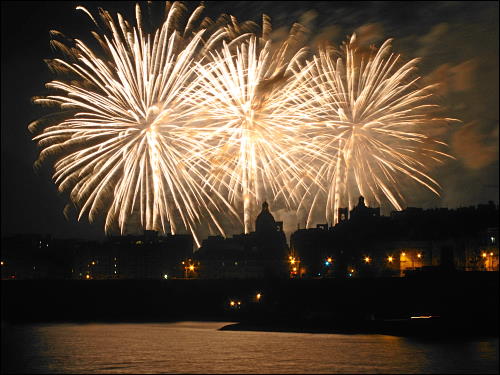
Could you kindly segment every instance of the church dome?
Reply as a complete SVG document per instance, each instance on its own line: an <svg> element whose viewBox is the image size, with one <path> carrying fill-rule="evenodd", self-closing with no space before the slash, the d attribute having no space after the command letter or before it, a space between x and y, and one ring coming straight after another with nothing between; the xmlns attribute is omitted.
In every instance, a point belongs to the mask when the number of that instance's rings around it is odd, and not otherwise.
<svg viewBox="0 0 500 375"><path fill-rule="evenodd" d="M276 222L272 214L270 213L268 204L269 203L265 202L262 205L262 210L259 214L256 219L256 223L255 228L256 228L256 232L265 232L276 231Z"/></svg>

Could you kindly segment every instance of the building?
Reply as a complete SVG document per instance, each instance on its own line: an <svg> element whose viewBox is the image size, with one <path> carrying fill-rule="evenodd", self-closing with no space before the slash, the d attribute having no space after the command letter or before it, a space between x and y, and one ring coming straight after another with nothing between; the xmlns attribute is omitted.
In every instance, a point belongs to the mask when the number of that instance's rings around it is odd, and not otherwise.
<svg viewBox="0 0 500 375"><path fill-rule="evenodd" d="M288 266L286 262L288 254L288 248L282 222L276 222L269 209L268 203L264 202L255 223L255 232L244 234L235 235L231 238L224 238L220 236L211 236L202 242L202 245L193 258L200 263L200 277L207 278L252 278L275 277L288 277Z"/></svg>
<svg viewBox="0 0 500 375"><path fill-rule="evenodd" d="M326 225L319 225L315 228L297 230L291 237L290 244L292 254L301 261L301 277L354 277L403 276L417 272L432 271L438 272L453 271L498 271L498 207L491 203L474 207L465 207L452 210L445 208L424 210L420 208L409 208L391 213L390 217L380 216L379 209L365 207L364 200L361 196L358 204L350 213L349 219L345 219L346 209L339 210L341 220L333 228Z"/></svg>

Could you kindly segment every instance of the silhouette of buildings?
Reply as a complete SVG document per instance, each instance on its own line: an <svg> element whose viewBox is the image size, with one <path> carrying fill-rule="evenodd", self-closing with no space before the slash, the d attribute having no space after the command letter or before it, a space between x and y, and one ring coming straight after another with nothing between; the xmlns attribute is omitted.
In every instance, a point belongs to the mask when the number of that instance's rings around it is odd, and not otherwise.
<svg viewBox="0 0 500 375"><path fill-rule="evenodd" d="M146 231L140 236L122 236L110 237L104 242L54 239L47 235L20 235L2 239L1 254L1 279L149 279L197 277L215 279L281 277L299 277L303 278L402 276L425 272L478 271L498 271L498 207L491 202L473 207L463 207L455 209L439 208L426 210L410 207L401 211L392 211L389 217L380 216L380 209L366 206L362 196L350 212L345 208L339 209L339 222L333 227L320 223L315 228L299 229L291 235L289 248L283 230L283 222L276 222L265 201L255 223L255 232L224 238L220 236L211 236L204 240L200 249L193 253L193 238L189 235L172 235L160 236L154 231Z"/></svg>
<svg viewBox="0 0 500 375"><path fill-rule="evenodd" d="M402 211L393 211L389 217L380 216L379 208L366 207L363 197L359 197L358 205L352 209L346 219L347 208L339 209L339 223L334 227L329 227L326 223L313 228L299 230L292 234L290 241L291 252L301 260L303 277L348 277L371 276L402 276L419 271L449 271L453 270L472 271L498 271L498 207L491 202L487 204L450 210L446 208L441 208L426 210L410 207Z"/></svg>
<svg viewBox="0 0 500 375"><path fill-rule="evenodd" d="M288 273L288 267L286 263L288 248L282 222L276 222L269 209L268 203L264 202L255 223L255 232L244 234L236 235L231 238L224 238L220 236L211 236L202 242L202 246L195 254L195 258L200 264L200 277L207 278L251 278L274 277L286 277Z"/></svg>
<svg viewBox="0 0 500 375"><path fill-rule="evenodd" d="M193 256L193 241L191 235L172 235L160 236L154 231L145 231L142 236L122 236L110 237L105 242L74 240L53 240L50 236L28 235L20 235L2 239L2 279L155 279L168 277L183 276L184 269L181 262Z"/></svg>

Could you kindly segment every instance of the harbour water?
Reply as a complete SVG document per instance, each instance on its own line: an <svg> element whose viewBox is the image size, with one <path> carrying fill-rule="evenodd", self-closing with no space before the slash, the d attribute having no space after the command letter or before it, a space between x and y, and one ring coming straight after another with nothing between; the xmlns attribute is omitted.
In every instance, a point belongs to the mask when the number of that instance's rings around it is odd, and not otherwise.
<svg viewBox="0 0 500 375"><path fill-rule="evenodd" d="M366 334L323 334L243 331L220 331L228 322L179 322L175 323L88 323L28 324L18 325L2 324L2 373L478 373L498 373L498 338L428 339Z"/></svg>

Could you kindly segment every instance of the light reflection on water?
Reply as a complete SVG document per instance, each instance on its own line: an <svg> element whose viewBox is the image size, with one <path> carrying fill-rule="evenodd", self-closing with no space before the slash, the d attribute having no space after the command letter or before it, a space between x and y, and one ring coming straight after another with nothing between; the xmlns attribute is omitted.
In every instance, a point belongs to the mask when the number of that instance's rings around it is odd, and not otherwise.
<svg viewBox="0 0 500 375"><path fill-rule="evenodd" d="M104 323L78 324L49 324L10 326L7 334L2 328L2 372L35 373L498 373L498 338L451 340L424 340L382 335L307 334L301 333L217 331L227 323L213 322L181 322L173 323L108 324Z"/></svg>

